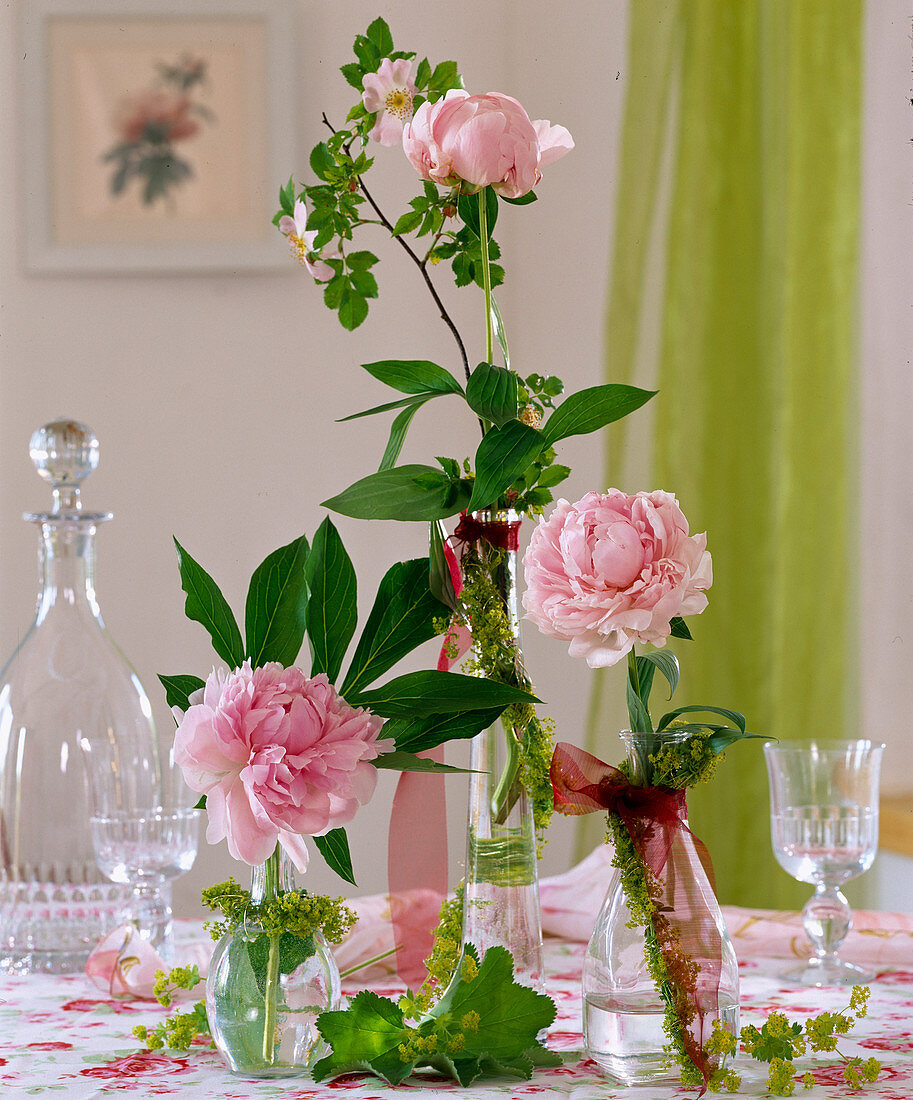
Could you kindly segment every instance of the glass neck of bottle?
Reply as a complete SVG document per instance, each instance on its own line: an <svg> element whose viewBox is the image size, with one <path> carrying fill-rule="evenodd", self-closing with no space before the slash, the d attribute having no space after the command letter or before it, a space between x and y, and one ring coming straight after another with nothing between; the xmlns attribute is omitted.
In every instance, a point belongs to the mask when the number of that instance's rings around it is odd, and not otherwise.
<svg viewBox="0 0 913 1100"><path fill-rule="evenodd" d="M274 899L281 894L288 893L295 889L293 866L285 851L278 845L270 857L262 864L252 866L251 895L251 904L258 905Z"/></svg>
<svg viewBox="0 0 913 1100"><path fill-rule="evenodd" d="M518 534L522 518L516 513L508 510L487 510L471 513L471 518L476 525L480 536L476 544L477 553L480 561L485 567L504 604L512 634L518 641L520 636L519 596L518 583Z"/></svg>
<svg viewBox="0 0 913 1100"><path fill-rule="evenodd" d="M36 622L41 622L55 605L64 604L85 609L94 617L100 619L100 612L95 593L95 541L96 525L92 522L69 519L65 520L47 520L41 523L39 562L39 598Z"/></svg>

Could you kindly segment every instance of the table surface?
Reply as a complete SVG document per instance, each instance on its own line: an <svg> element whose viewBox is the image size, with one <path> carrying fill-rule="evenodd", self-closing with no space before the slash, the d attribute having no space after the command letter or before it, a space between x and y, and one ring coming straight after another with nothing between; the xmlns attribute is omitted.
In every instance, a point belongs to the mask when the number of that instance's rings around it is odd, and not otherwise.
<svg viewBox="0 0 913 1100"><path fill-rule="evenodd" d="M284 1097L294 1100L335 1097L346 1093L361 1100L394 1100L410 1093L430 1097L454 1094L476 1100L510 1097L571 1097L575 1100L661 1100L696 1095L676 1085L622 1088L601 1077L582 1052L579 978L585 945L546 939L548 988L559 1009L547 1044L565 1058L563 1066L536 1071L530 1082L509 1079L486 1080L467 1089L432 1074L415 1075L395 1090L375 1078L352 1074L317 1086L307 1076L283 1081L256 1081L229 1075L216 1052L201 1046L177 1057L143 1050L131 1034L136 1023L153 1026L167 1011L148 1002L112 1000L82 976L0 976L0 1095L20 1096L58 1092L74 1100L86 1100L124 1091L143 1098L179 1094L185 1097ZM909 1100L913 1095L913 970L881 969L872 987L869 1016L858 1023L842 1047L848 1055L877 1056L884 1066L880 1080L863 1094L883 1100ZM766 1014L775 1007L800 1020L823 1010L840 1010L848 999L842 990L785 989L776 976L786 960L746 957L742 962L742 1023L762 1024ZM799 1060L798 1068L814 1072L816 1087L795 1094L810 1098L860 1096L844 1085L836 1056L820 1055ZM743 1078L742 1096L765 1096L763 1066L741 1055L734 1066ZM384 995L396 995L402 988L388 982L370 987ZM199 925L182 921L182 939L198 934Z"/></svg>

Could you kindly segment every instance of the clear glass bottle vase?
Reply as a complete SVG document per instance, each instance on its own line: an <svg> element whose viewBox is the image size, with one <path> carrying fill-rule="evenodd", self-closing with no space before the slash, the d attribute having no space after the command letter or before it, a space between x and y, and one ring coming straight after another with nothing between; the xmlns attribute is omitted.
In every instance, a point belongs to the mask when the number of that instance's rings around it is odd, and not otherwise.
<svg viewBox="0 0 913 1100"><path fill-rule="evenodd" d="M586 1052L607 1076L628 1086L643 1082L678 1081L680 1070L668 1052L669 1039L663 1028L666 1005L648 966L645 925L634 920L622 885L621 872L615 869L585 955L582 982L584 1040ZM667 867L653 900L659 911L700 914L699 932L686 928L684 938L688 952L700 966L695 988L701 1022L691 1025L691 1033L701 1046L712 1032L713 1019L718 1017L733 1034L739 1034L739 979L737 959L716 896L699 857L692 834L684 828L678 832L679 851L674 868ZM628 750L632 781L643 785L643 763L659 742L684 741L689 733L640 734L623 731L622 737Z"/></svg>
<svg viewBox="0 0 913 1100"><path fill-rule="evenodd" d="M130 889L108 882L96 867L89 816L161 803L161 767L151 707L139 679L105 629L95 592L95 537L98 525L112 518L110 514L83 511L79 485L98 465L98 442L90 428L73 421L59 419L33 433L29 452L38 472L53 488L52 510L24 516L39 527L39 591L36 618L0 676L0 968L20 972L66 973L81 970L97 940L123 920Z"/></svg>
<svg viewBox="0 0 913 1100"><path fill-rule="evenodd" d="M253 917L241 927L223 936L213 952L206 984L206 1008L213 1040L232 1073L245 1077L276 1078L296 1076L307 1072L329 1050L315 1026L319 1013L339 1007L341 996L340 974L332 951L318 932L308 942L286 933L268 935ZM252 868L251 903L257 905L295 889L292 864L285 853L278 849L265 864Z"/></svg>
<svg viewBox="0 0 913 1100"><path fill-rule="evenodd" d="M519 777L518 739L523 733L503 719L477 735L471 743L466 869L464 889L463 942L473 944L482 956L489 947L501 945L512 953L517 980L539 987L543 977L536 838L532 806ZM506 617L510 635L505 654L506 666L499 674L505 681L528 687L522 660L519 623L517 575L517 536L521 518L512 511L485 511L469 516L479 535L472 552L463 557L465 583L472 584L475 570L484 571ZM475 646L490 644L483 640L474 639Z"/></svg>

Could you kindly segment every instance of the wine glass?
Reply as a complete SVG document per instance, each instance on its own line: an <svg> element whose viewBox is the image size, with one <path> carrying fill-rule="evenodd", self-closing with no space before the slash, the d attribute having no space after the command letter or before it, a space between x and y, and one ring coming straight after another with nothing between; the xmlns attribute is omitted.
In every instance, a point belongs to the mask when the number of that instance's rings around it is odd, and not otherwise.
<svg viewBox="0 0 913 1100"><path fill-rule="evenodd" d="M785 979L809 986L851 985L871 980L872 976L856 965L840 959L837 953L852 924L850 905L839 887L870 868L878 846L878 797L880 765L884 745L867 740L793 740L764 745L770 787L772 845L777 861L792 877L815 886L815 893L802 910L803 925L815 952L807 964L782 974Z"/></svg>

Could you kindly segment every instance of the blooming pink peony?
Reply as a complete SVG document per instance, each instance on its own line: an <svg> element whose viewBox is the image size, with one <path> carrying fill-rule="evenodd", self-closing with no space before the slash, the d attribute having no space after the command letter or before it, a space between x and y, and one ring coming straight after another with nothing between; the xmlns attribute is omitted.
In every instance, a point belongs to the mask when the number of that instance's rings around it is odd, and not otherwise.
<svg viewBox="0 0 913 1100"><path fill-rule="evenodd" d="M193 694L187 713L176 712L175 758L190 789L207 795L208 841L213 844L226 837L231 854L251 865L262 863L274 850L277 838L300 871L306 870L308 855L302 835L320 835L352 819L359 806L370 800L376 786L376 769L369 762L389 745L377 740L383 721L366 710L349 706L323 674L309 680L301 670L272 663L252 670L248 661L235 672L213 671L202 690Z"/></svg>
<svg viewBox="0 0 913 1100"><path fill-rule="evenodd" d="M527 590L522 598L527 615L543 633L570 641L569 655L585 657L592 668L614 665L638 642L664 647L673 618L702 612L709 602L704 594L712 582L711 556L706 549L706 534L690 536L688 524L673 495L660 490L631 496L612 488L605 494L590 492L574 505L559 499L549 519L542 518L533 533L524 561Z"/></svg>
<svg viewBox="0 0 913 1100"><path fill-rule="evenodd" d="M448 187L464 183L476 189L489 185L505 198L518 198L528 193L541 179L540 167L551 163L575 146L567 129L544 120L532 122L517 100L499 93L472 96L461 90L451 90L442 101L423 103L403 132L404 153L423 178Z"/></svg>
<svg viewBox="0 0 913 1100"><path fill-rule="evenodd" d="M415 87L412 77L412 63L406 59L392 60L385 57L376 73L367 74L363 80L363 105L369 113L377 113L376 123L370 134L371 138L386 146L395 146L401 141L404 124L412 118Z"/></svg>

